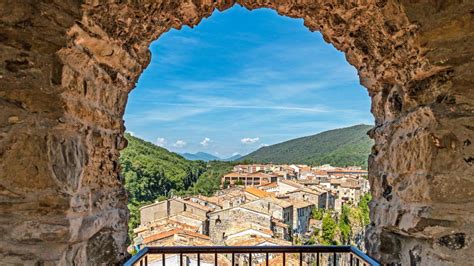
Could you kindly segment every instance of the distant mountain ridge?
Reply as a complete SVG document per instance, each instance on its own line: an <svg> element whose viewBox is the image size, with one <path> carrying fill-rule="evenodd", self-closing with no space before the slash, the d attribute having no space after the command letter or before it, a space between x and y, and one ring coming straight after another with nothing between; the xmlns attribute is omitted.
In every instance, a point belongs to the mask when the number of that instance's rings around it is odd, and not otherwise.
<svg viewBox="0 0 474 266"><path fill-rule="evenodd" d="M223 160L224 161L229 161L229 162L238 160L243 157L241 156L243 155L237 154L235 155L234 155L228 158Z"/></svg>
<svg viewBox="0 0 474 266"><path fill-rule="evenodd" d="M210 161L234 161L239 159L243 156L239 154L237 154L232 156L224 159L205 152L199 152L195 153L185 153L179 154L183 157L188 160L196 161L199 160L207 162Z"/></svg>
<svg viewBox="0 0 474 266"><path fill-rule="evenodd" d="M374 141L367 136L367 132L374 126L361 124L349 127L331 130L312 135L291 140L261 148L239 159L262 163L295 163L315 165L324 164L330 164L336 166L345 166L354 165L367 167L367 161Z"/></svg>
<svg viewBox="0 0 474 266"><path fill-rule="evenodd" d="M208 153L202 152L198 152L196 153L182 153L181 156L182 156L186 159L196 161L196 160L209 161L220 160L222 159L218 157Z"/></svg>

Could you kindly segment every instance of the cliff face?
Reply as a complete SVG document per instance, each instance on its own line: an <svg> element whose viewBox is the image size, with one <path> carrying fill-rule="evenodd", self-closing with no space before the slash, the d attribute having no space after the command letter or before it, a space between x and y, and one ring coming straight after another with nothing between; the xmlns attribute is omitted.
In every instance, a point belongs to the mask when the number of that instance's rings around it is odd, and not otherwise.
<svg viewBox="0 0 474 266"><path fill-rule="evenodd" d="M168 1L154 0L132 1L109 1L87 0L83 3L71 0L25 1L2 0L0 4L0 189L1 206L0 225L0 261L7 263L113 263L124 259L127 221L126 196L119 173L119 151L125 147L123 116L127 96L150 59L149 43L170 29L194 25L217 9L223 10L234 5L234 1ZM241 0L240 4L250 9L265 7L275 9L282 15L304 19L309 30L321 32L326 40L345 53L348 61L358 69L361 82L369 91L376 125L370 133L375 142L369 161L369 170L374 199L371 205L372 224L367 241L368 252L386 263L419 264L473 264L474 198L473 194L474 150L474 102L473 83L474 3L470 1L402 1L382 0L360 1L317 0L285 1Z"/></svg>

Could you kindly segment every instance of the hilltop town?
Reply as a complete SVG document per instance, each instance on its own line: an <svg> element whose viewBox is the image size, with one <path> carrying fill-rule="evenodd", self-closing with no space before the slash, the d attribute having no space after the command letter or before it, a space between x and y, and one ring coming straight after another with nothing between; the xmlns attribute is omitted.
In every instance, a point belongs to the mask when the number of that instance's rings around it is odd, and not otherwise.
<svg viewBox="0 0 474 266"><path fill-rule="evenodd" d="M306 165L241 164L234 166L232 172L223 175L221 179L221 189L212 196L196 195L184 197L174 197L148 205L140 207L140 225L133 230L136 235L133 244L137 250L146 246L226 245L233 246L285 245L306 244L325 244L318 236L322 234L324 219L333 219L334 223L341 219L345 207L356 207L369 190L369 183L367 179L367 171L357 167L339 168L328 165L313 167ZM361 225L358 229L352 229L350 242L360 245L357 239L363 239L363 229Z"/></svg>

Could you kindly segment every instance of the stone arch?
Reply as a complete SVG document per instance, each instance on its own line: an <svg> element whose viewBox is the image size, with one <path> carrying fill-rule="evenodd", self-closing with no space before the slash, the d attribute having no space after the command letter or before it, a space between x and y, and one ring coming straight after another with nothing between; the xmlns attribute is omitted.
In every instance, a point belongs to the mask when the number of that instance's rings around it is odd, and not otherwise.
<svg viewBox="0 0 474 266"><path fill-rule="evenodd" d="M29 1L4 0L0 2L0 178L1 218L0 261L30 264L48 262L65 264L116 263L124 258L128 212L126 208L127 197L119 173L119 151L125 147L123 116L127 96L150 59L148 44L170 29L196 25L216 9L224 10L236 4L231 0L192 0L174 1L146 0L111 1L85 0L83 4L73 0ZM374 200L371 204L372 224L367 241L369 253L387 263L441 263L472 264L473 209L474 129L473 57L474 29L472 1L398 1L390 0L346 1L241 0L236 2L249 9L270 8L285 16L303 18L309 30L320 31L326 40L345 53L348 62L357 68L361 82L369 91L376 125L368 134L376 140L369 161L369 173Z"/></svg>

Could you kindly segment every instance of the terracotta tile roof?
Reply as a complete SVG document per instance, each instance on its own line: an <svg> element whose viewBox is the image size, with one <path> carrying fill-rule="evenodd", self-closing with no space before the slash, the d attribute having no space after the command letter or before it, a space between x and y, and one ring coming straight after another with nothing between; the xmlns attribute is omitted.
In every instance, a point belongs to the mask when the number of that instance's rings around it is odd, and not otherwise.
<svg viewBox="0 0 474 266"><path fill-rule="evenodd" d="M183 229L176 228L165 232L161 232L144 238L143 243L146 244L154 241L159 240L173 236L181 230Z"/></svg>
<svg viewBox="0 0 474 266"><path fill-rule="evenodd" d="M341 187L345 188L356 189L360 189L361 187L361 185L355 183L349 182L343 182L341 185Z"/></svg>
<svg viewBox="0 0 474 266"><path fill-rule="evenodd" d="M282 179L281 181L280 179L280 182L294 187L296 188L300 188L304 187L304 186L294 181Z"/></svg>
<svg viewBox="0 0 474 266"><path fill-rule="evenodd" d="M250 194L255 196L259 198L267 197L272 195L272 194L263 190L253 187L247 187L245 190L245 192L250 193Z"/></svg>
<svg viewBox="0 0 474 266"><path fill-rule="evenodd" d="M205 235L195 232L184 230L180 232L179 233L179 234L183 234L191 236L200 238L208 240L210 239L210 237L206 235Z"/></svg>
<svg viewBox="0 0 474 266"><path fill-rule="evenodd" d="M255 178L253 177L262 178L267 178L276 177L276 175L274 174L268 174L260 172L250 173L244 173L232 172L227 174L226 174L222 177L242 177Z"/></svg>
<svg viewBox="0 0 474 266"><path fill-rule="evenodd" d="M322 175L326 176L328 175L327 171L323 170L314 170L313 173L317 175Z"/></svg>
<svg viewBox="0 0 474 266"><path fill-rule="evenodd" d="M177 228L165 232L161 232L144 238L143 243L145 244L159 240L160 240L171 237L177 234L181 234L188 235L193 237L197 237L203 239L210 240L209 236L204 235L194 232Z"/></svg>
<svg viewBox="0 0 474 266"><path fill-rule="evenodd" d="M231 239L226 243L230 246L255 246L263 244L266 242L271 243L275 245L291 245L291 242L279 239L265 237L257 236L250 236L246 235L241 237ZM274 264L269 264L272 265Z"/></svg>
<svg viewBox="0 0 474 266"><path fill-rule="evenodd" d="M271 183L270 183L262 185L262 187L277 187L278 186L277 182L273 182Z"/></svg>
<svg viewBox="0 0 474 266"><path fill-rule="evenodd" d="M299 192L301 192L317 195L323 194L321 192L308 188L299 188L299 189L285 193L288 194Z"/></svg>
<svg viewBox="0 0 474 266"><path fill-rule="evenodd" d="M232 172L230 173L228 173L223 176L226 177L242 177L246 175L244 173Z"/></svg>
<svg viewBox="0 0 474 266"><path fill-rule="evenodd" d="M343 179L339 178L336 179L332 178L334 179L330 179L330 183L332 184L339 185L343 183Z"/></svg>
<svg viewBox="0 0 474 266"><path fill-rule="evenodd" d="M276 218L273 218L272 216L272 223L278 226L288 228L289 226L282 221Z"/></svg>
<svg viewBox="0 0 474 266"><path fill-rule="evenodd" d="M292 204L286 200L279 199L271 196L272 197L267 197L260 199L260 200L269 202L277 205L283 208L287 208L292 206Z"/></svg>

